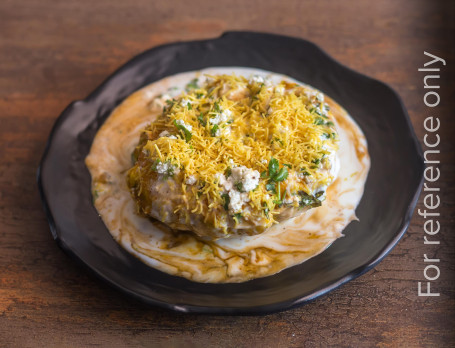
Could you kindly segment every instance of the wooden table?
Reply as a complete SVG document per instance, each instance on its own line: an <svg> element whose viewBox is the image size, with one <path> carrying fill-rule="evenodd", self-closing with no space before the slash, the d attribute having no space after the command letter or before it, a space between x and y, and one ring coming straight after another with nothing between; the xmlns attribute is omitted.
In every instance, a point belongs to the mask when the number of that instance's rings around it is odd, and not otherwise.
<svg viewBox="0 0 455 348"><path fill-rule="evenodd" d="M2 0L0 7L0 346L13 347L111 346L236 347L316 347L320 346L383 347L446 347L455 345L454 333L454 176L454 6L452 1L396 0L361 1L244 1L146 1L97 0L62 1ZM435 249L423 244L425 218L415 214L408 232L389 256L372 271L303 307L272 315L252 317L185 315L147 307L130 299L96 279L64 254L53 241L38 195L35 174L50 130L58 115L71 101L83 98L120 65L147 48L171 41L215 37L227 30L250 30L272 32L310 39L347 66L388 83L402 96L420 140L424 135L423 120L433 112L441 119L440 167L442 174L437 183L441 189L439 246ZM423 75L416 70L426 61L424 49L445 59L448 65L441 71L441 105L433 111L423 104ZM424 253L441 260L439 264L441 276L432 284L441 297L417 297L417 281L423 281ZM422 197L417 208L423 208Z"/></svg>

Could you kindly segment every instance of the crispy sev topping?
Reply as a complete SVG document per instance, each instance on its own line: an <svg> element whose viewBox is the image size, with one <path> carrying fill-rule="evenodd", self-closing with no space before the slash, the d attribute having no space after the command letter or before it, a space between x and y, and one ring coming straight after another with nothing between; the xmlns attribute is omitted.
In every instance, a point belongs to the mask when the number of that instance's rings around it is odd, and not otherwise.
<svg viewBox="0 0 455 348"><path fill-rule="evenodd" d="M234 75L207 76L201 85L196 78L187 85L186 92L174 99L167 99L161 115L143 131L140 141L133 155L134 167L127 173L130 189L138 191L139 176L146 170L154 171L165 179L178 179L184 194L199 198L195 200L185 200L176 208L176 212L183 209L199 214L206 214L208 210L215 210L227 215L236 222L258 216L264 219L265 225L269 226L276 221L273 217L282 206L307 207L317 206L324 197L326 188L334 179L333 167L335 154L338 148L338 137L328 105L324 103L322 94L312 89L283 81L277 85L273 85L265 78L256 75L249 79ZM216 227L220 227L224 217L214 218ZM192 201L194 206L187 206Z"/></svg>

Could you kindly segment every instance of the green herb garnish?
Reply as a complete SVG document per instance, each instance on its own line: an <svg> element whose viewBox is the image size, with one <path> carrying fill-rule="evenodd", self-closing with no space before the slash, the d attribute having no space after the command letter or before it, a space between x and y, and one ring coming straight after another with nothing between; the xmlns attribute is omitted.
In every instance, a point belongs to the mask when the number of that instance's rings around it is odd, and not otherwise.
<svg viewBox="0 0 455 348"><path fill-rule="evenodd" d="M288 176L288 171L287 167L283 166L278 172L275 176L271 177L271 180L276 182L280 182L286 180Z"/></svg>
<svg viewBox="0 0 455 348"><path fill-rule="evenodd" d="M206 125L206 121L204 120L204 116L202 112L201 111L200 116L199 114L197 118L200 123L205 127Z"/></svg>
<svg viewBox="0 0 455 348"><path fill-rule="evenodd" d="M314 121L314 124L317 125L324 125L325 123L326 122L322 119L324 118L318 117L316 117Z"/></svg>
<svg viewBox="0 0 455 348"><path fill-rule="evenodd" d="M276 137L276 138L273 139L271 143L273 144L274 140L275 141L279 143L283 146L284 146L284 144L282 140Z"/></svg>
<svg viewBox="0 0 455 348"><path fill-rule="evenodd" d="M321 191L322 192L318 197L312 196L308 194L303 191L299 191L298 194L299 194L301 198L299 202L299 206L302 207L317 207L321 205L321 201L318 198L325 192Z"/></svg>
<svg viewBox="0 0 455 348"><path fill-rule="evenodd" d="M229 195L225 193L226 194L222 194L221 197L223 198L224 202L223 206L226 211L228 211L230 200L230 199Z"/></svg>
<svg viewBox="0 0 455 348"><path fill-rule="evenodd" d="M173 122L176 128L181 131L182 137L186 140L184 141L188 142L190 141L192 137L192 133L184 126L180 124L177 124L176 120L173 120Z"/></svg>
<svg viewBox="0 0 455 348"><path fill-rule="evenodd" d="M162 162L161 161L160 159L156 159L154 163L151 165L151 169L154 171L158 170L157 169L157 165Z"/></svg>
<svg viewBox="0 0 455 348"><path fill-rule="evenodd" d="M211 136L214 137L215 137L217 132L219 128L219 127L217 124L213 126L211 130Z"/></svg>
<svg viewBox="0 0 455 348"><path fill-rule="evenodd" d="M196 78L192 79L186 86L185 89L188 93L190 90L197 89L199 88L198 83L198 78Z"/></svg>
<svg viewBox="0 0 455 348"><path fill-rule="evenodd" d="M316 193L315 196L317 198L321 197L324 193L324 191L320 191Z"/></svg>
<svg viewBox="0 0 455 348"><path fill-rule="evenodd" d="M214 110L218 113L222 112L221 111L221 109L217 101L216 103L215 101L214 106Z"/></svg>
<svg viewBox="0 0 455 348"><path fill-rule="evenodd" d="M315 113L321 116L324 116L321 113L320 109L318 107L314 107L309 110L311 114L314 114Z"/></svg>
<svg viewBox="0 0 455 348"><path fill-rule="evenodd" d="M271 158L270 162L268 167L269 171L268 177L264 170L264 172L261 175L262 178L269 178L269 182L264 186L267 190L272 192L277 195L277 200L274 201L275 204L280 205L282 204L281 195L281 188L279 183L287 179L289 173L288 170L289 165L283 165L283 167L279 168L279 163L277 159Z"/></svg>
<svg viewBox="0 0 455 348"><path fill-rule="evenodd" d="M273 158L271 158L271 160L269 162L269 167L268 165L269 172L269 176L272 177L275 175L279 167L279 163L277 159Z"/></svg>
<svg viewBox="0 0 455 348"><path fill-rule="evenodd" d="M275 194L276 194L276 184L274 183L267 183L265 186L266 190L270 191Z"/></svg>
<svg viewBox="0 0 455 348"><path fill-rule="evenodd" d="M239 220L243 217L241 213L235 213L233 217L237 224L238 222L239 224Z"/></svg>

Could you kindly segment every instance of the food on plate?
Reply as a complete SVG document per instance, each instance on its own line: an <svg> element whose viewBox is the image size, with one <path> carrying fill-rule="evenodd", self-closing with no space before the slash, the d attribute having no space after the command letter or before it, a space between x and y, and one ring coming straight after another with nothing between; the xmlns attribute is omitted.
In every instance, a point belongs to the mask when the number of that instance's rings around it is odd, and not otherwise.
<svg viewBox="0 0 455 348"><path fill-rule="evenodd" d="M174 98L164 94L151 102L163 112L142 131L138 145L133 153L134 165L127 173L127 182L140 214L157 219L175 229L189 230L206 239L226 238L235 235L252 235L261 233L274 224L302 213L308 209L319 206L325 198L327 188L337 175L338 161L336 154L338 147L338 137L329 107L324 101L323 94L312 89L285 81L275 84L261 77L247 77L232 75L206 76L204 83L197 84L195 79L186 91Z"/></svg>
<svg viewBox="0 0 455 348"><path fill-rule="evenodd" d="M147 264L162 271L200 282L240 282L273 274L317 255L342 235L342 230L355 218L355 209L361 198L369 167L369 159L366 140L359 127L339 105L319 91L285 76L256 69L235 68L211 68L196 72L183 73L155 82L132 94L115 109L97 133L86 161L91 174L94 204L110 233L124 248Z"/></svg>

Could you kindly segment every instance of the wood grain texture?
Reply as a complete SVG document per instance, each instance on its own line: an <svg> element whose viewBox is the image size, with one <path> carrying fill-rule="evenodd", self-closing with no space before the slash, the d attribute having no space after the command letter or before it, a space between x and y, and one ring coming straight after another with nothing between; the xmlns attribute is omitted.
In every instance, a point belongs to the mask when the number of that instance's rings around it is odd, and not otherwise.
<svg viewBox="0 0 455 348"><path fill-rule="evenodd" d="M262 347L447 347L455 345L454 282L455 218L454 79L454 2L448 1L402 0L354 1L211 1L137 1L103 0L94 1L2 0L0 7L0 346L10 347L115 346L199 347L204 346L235 347L245 346ZM441 192L439 247L432 248L423 244L423 218L415 214L408 232L389 256L372 271L305 306L277 314L255 317L184 315L147 307L127 298L99 281L65 255L53 241L40 203L35 180L35 173L51 128L60 112L72 101L83 98L119 66L143 50L166 42L215 37L227 30L251 30L277 33L310 39L342 63L358 71L388 83L402 96L420 140L424 135L423 120L429 115L441 117L441 177L438 182ZM423 103L423 75L416 70L425 62L424 49L447 59L447 65L441 72L441 106L431 112ZM424 252L440 259L441 277L433 284L442 295L437 298L418 298L417 282L423 280ZM421 198L417 208L424 206Z"/></svg>

